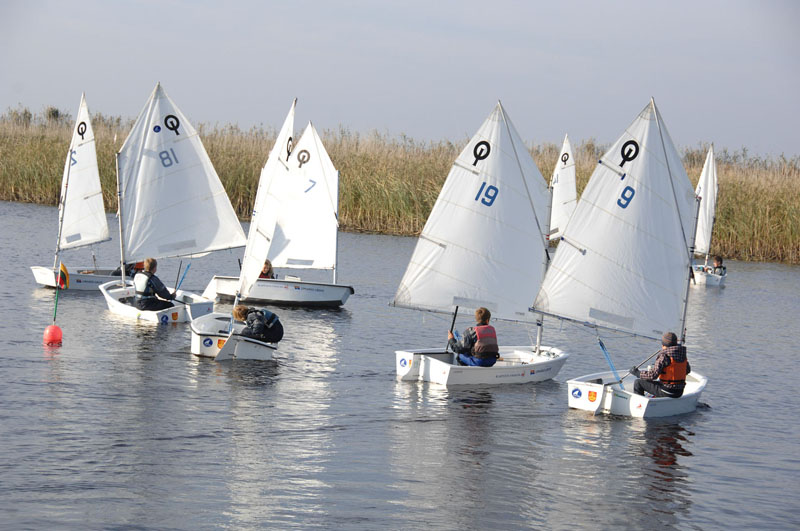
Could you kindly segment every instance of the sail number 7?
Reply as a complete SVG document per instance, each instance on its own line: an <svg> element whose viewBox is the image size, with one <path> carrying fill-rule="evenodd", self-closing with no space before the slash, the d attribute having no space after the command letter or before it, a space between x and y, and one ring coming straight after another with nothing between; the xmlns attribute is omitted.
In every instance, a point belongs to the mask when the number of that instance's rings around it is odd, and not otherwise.
<svg viewBox="0 0 800 531"><path fill-rule="evenodd" d="M489 185L484 181L481 185L475 198L476 202L480 199L481 203L487 206L492 206L496 198L499 191L498 188L492 185Z"/></svg>

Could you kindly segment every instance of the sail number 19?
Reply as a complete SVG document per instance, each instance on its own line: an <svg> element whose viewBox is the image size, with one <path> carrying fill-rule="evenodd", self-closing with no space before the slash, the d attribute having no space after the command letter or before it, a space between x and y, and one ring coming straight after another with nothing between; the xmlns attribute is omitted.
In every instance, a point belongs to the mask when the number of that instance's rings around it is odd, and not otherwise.
<svg viewBox="0 0 800 531"><path fill-rule="evenodd" d="M492 206L496 198L499 191L498 188L492 185L489 185L484 181L481 185L475 198L476 202L480 199L481 203L487 206Z"/></svg>

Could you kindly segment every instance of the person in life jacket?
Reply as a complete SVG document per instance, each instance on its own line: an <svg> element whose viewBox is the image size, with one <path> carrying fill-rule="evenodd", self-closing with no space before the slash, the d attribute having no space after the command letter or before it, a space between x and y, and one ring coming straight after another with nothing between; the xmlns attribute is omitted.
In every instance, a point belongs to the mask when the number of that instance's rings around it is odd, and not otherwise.
<svg viewBox="0 0 800 531"><path fill-rule="evenodd" d="M136 273L133 278L135 289L135 306L142 310L150 310L157 311L175 306L170 300L174 300L175 295L169 291L155 274L157 267L157 261L153 258L147 258L144 262L144 270Z"/></svg>
<svg viewBox="0 0 800 531"><path fill-rule="evenodd" d="M488 324L492 314L488 309L481 307L475 311L476 325L465 329L462 337L456 341L452 331L448 331L448 347L457 354L457 360L460 365L487 367L493 366L499 357L499 351L495 327Z"/></svg>
<svg viewBox="0 0 800 531"><path fill-rule="evenodd" d="M270 260L266 259L261 272L258 278L261 279L276 279L277 277L274 271Z"/></svg>
<svg viewBox="0 0 800 531"><path fill-rule="evenodd" d="M261 309L249 307L242 305L234 306L233 315L235 319L246 323L245 328L239 333L241 335L269 343L277 343L283 338L284 330L282 325L277 315L265 309Z"/></svg>
<svg viewBox="0 0 800 531"><path fill-rule="evenodd" d="M726 273L726 268L723 264L723 260L721 256L718 255L713 258L713 267L708 267L706 272L712 273L716 275L724 276Z"/></svg>
<svg viewBox="0 0 800 531"><path fill-rule="evenodd" d="M652 370L639 371L638 367L634 367L629 371L637 377L634 383L634 393L644 395L645 391L657 397L679 398L684 392L686 375L691 372L690 366L687 357L685 346L679 345L676 334L667 331L662 337L662 349L656 358L655 364Z"/></svg>

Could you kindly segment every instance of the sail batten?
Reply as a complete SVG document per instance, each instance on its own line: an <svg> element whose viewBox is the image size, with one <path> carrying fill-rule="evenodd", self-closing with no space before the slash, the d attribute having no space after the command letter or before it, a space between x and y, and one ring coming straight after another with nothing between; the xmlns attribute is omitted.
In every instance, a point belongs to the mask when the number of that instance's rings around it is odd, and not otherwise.
<svg viewBox="0 0 800 531"><path fill-rule="evenodd" d="M681 331L684 316L689 270L687 235L694 231L694 192L654 102L650 102L598 163L562 236L572 245L560 246L546 276L532 309L538 312L577 322L648 337L656 337L666 331Z"/></svg>
<svg viewBox="0 0 800 531"><path fill-rule="evenodd" d="M454 308L493 307L492 317L505 320L531 322L536 318L527 311L540 285L546 263L544 244L549 196L545 182L514 126L499 103L454 162L420 236L417 245L392 303L395 306L443 313L452 312Z"/></svg>

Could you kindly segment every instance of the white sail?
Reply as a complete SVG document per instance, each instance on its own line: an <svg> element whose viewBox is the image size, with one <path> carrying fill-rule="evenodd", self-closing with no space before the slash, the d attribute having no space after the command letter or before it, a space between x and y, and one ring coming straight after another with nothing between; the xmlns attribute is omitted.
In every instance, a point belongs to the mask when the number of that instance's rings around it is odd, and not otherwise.
<svg viewBox="0 0 800 531"><path fill-rule="evenodd" d="M109 240L109 233L103 201L97 162L95 139L85 98L82 94L78 113L69 151L65 163L61 192L62 202L60 206L62 213L62 222L59 245L61 250L74 248Z"/></svg>
<svg viewBox="0 0 800 531"><path fill-rule="evenodd" d="M718 186L716 169L713 146L709 150L695 192L700 199L700 209L698 219L695 246L695 253L707 255L710 251L718 191Z"/></svg>
<svg viewBox="0 0 800 531"><path fill-rule="evenodd" d="M336 265L336 254L338 223L338 173L328 155L313 125L309 123L301 137L294 147L287 163L288 169L272 186L275 195L280 198L280 209L268 257L275 267L325 269L334 269Z"/></svg>
<svg viewBox="0 0 800 531"><path fill-rule="evenodd" d="M655 338L669 330L680 334L684 318L690 263L689 248L694 235L696 208L695 193L653 100L644 109L600 161L578 203L563 236L534 305L535 310L560 317Z"/></svg>
<svg viewBox="0 0 800 531"><path fill-rule="evenodd" d="M562 232L574 210L577 201L576 184L576 166L568 136L566 135L550 181L550 188L552 192L551 214L549 228L551 238L557 238Z"/></svg>
<svg viewBox="0 0 800 531"><path fill-rule="evenodd" d="M245 245L246 238L225 191L196 131L158 83L123 145L118 157L118 172L122 234L123 261L130 262L148 257L184 256Z"/></svg>
<svg viewBox="0 0 800 531"><path fill-rule="evenodd" d="M402 307L451 313L456 305L467 310L485 306L496 318L518 321L532 321L536 318L528 310L539 288L546 265L545 237L549 196L546 183L502 106L499 103L455 161L426 223L392 304Z"/></svg>
<svg viewBox="0 0 800 531"><path fill-rule="evenodd" d="M246 247L240 273L240 285L239 292L241 298L247 298L252 288L259 276L269 251L275 228L280 201L271 185L280 182L281 175L285 175L289 172L288 160L292 152L292 140L296 101L292 105L261 173L259 184L248 234Z"/></svg>

